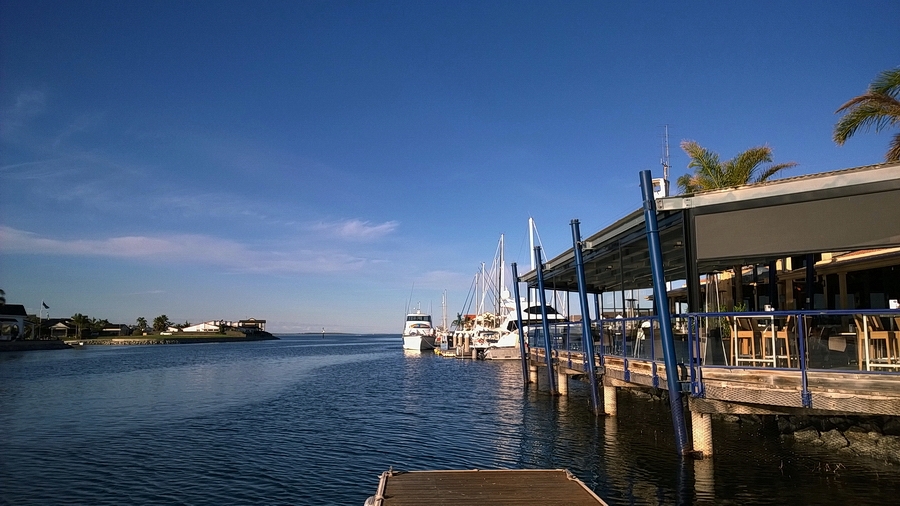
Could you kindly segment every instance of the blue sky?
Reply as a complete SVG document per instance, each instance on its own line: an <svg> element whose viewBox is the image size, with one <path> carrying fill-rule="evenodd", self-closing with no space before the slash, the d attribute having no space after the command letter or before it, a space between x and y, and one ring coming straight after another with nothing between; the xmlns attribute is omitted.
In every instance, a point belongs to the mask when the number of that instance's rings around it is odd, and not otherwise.
<svg viewBox="0 0 900 506"><path fill-rule="evenodd" d="M640 207L639 170L652 169L659 176L664 125L668 125L673 180L687 171L688 160L677 144L690 138L728 158L749 147L769 144L777 160L800 163L787 176L879 163L886 152L889 134L860 133L841 148L830 140L838 106L862 92L879 72L900 65L900 4L894 0L846 2L576 2L410 1L124 2L3 0L0 9L0 283L9 301L36 313L43 299L55 318L80 313L124 323L165 314L174 322L255 317L267 319L270 331L400 332L407 303L439 314L445 289L451 316L460 311L481 262L491 263L501 233L506 234L506 260L528 265L527 219L534 217L548 257L571 247L570 219L578 218L586 236Z"/></svg>

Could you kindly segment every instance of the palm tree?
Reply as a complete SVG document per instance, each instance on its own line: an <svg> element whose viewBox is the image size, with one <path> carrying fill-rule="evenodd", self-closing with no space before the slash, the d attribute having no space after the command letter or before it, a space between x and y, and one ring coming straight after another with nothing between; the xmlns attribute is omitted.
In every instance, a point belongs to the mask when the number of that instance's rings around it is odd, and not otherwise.
<svg viewBox="0 0 900 506"><path fill-rule="evenodd" d="M162 332L166 330L171 324L167 316L164 314L154 318L153 327L154 331Z"/></svg>
<svg viewBox="0 0 900 506"><path fill-rule="evenodd" d="M454 326L459 330L462 330L465 322L465 319L462 313L458 313L456 319L450 324Z"/></svg>
<svg viewBox="0 0 900 506"><path fill-rule="evenodd" d="M78 338L82 337L82 331L85 326L89 324L89 318L81 313L76 313L71 318L73 322L76 326L77 332L77 336Z"/></svg>
<svg viewBox="0 0 900 506"><path fill-rule="evenodd" d="M783 170L796 166L796 162L787 162L773 165L763 168L762 164L772 162L772 149L767 146L754 147L738 154L733 158L724 162L720 161L718 154L699 145L696 141L686 140L681 142L681 148L687 153L691 160L687 167L694 169L694 175L686 174L678 178L677 183L684 193L693 193L717 189L735 187L753 183L765 182Z"/></svg>
<svg viewBox="0 0 900 506"><path fill-rule="evenodd" d="M868 129L874 126L876 133L887 127L900 125L900 78L900 67L881 72L869 86L867 92L850 100L840 107L835 113L845 113L835 126L833 139L840 146L861 127ZM900 132L892 138L885 158L886 162L900 161Z"/></svg>
<svg viewBox="0 0 900 506"><path fill-rule="evenodd" d="M762 167L763 163L772 163L772 149L767 146L753 147L724 162L720 162L718 154L700 146L696 141L686 140L681 142L681 148L687 153L691 160L687 167L694 169L694 175L686 174L678 178L677 183L683 192L692 193L739 186L767 181L783 170L796 166L796 162L788 162ZM735 304L743 304L742 283L742 265L733 265L735 284Z"/></svg>
<svg viewBox="0 0 900 506"><path fill-rule="evenodd" d="M138 317L136 320L136 325L138 329L142 332L149 326L145 317Z"/></svg>

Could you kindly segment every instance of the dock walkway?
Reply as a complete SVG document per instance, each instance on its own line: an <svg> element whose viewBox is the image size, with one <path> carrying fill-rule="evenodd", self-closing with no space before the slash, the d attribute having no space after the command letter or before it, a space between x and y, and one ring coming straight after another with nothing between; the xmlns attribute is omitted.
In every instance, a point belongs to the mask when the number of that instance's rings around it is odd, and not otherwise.
<svg viewBox="0 0 900 506"><path fill-rule="evenodd" d="M389 471L382 473L377 493L365 502L365 506L418 506L422 505L485 506L539 505L546 506L594 506L607 504L565 469L552 470L449 470L401 472Z"/></svg>

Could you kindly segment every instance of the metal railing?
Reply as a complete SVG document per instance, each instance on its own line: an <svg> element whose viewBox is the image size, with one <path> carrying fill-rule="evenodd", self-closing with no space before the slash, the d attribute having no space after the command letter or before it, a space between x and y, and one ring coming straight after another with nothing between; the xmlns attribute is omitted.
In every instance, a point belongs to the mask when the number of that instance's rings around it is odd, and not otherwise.
<svg viewBox="0 0 900 506"><path fill-rule="evenodd" d="M805 390L806 371L833 371L875 374L900 375L900 310L875 309L871 310L829 310L696 313L673 315L672 320L676 364L686 368L690 378L691 391L696 395L703 395L701 367L715 367L739 369L775 369L801 371ZM654 316L627 317L593 321L593 338L598 361L603 365L605 356L622 358L627 369L629 361L664 362L658 318ZM582 327L580 323L550 324L550 347L556 351L583 352ZM531 347L543 347L545 343L542 328L530 328L527 336Z"/></svg>

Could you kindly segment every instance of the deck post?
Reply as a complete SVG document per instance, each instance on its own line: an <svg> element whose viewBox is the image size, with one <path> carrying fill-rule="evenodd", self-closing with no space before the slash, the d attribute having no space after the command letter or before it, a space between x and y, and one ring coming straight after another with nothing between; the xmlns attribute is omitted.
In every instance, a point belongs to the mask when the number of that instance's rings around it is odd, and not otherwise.
<svg viewBox="0 0 900 506"><path fill-rule="evenodd" d="M591 330L590 310L588 301L582 249L583 244L581 238L579 220L573 219L571 223L573 238L573 246L575 255L576 273L578 282L579 298L582 315L583 348L585 357L585 362L588 374L591 392L591 406L594 412L595 416L600 414L600 405L597 387L597 381L595 367L595 358L593 336Z"/></svg>
<svg viewBox="0 0 900 506"><path fill-rule="evenodd" d="M528 366L529 374L529 382L532 383L537 384L538 382L538 366L536 365L530 365Z"/></svg>
<svg viewBox="0 0 900 506"><path fill-rule="evenodd" d="M712 456L713 452L711 415L706 413L701 413L691 409L693 449L702 453L704 458Z"/></svg>
<svg viewBox="0 0 900 506"><path fill-rule="evenodd" d="M557 371L557 385L558 393L563 396L568 395L568 377L566 373L559 369Z"/></svg>
<svg viewBox="0 0 900 506"><path fill-rule="evenodd" d="M796 334L798 342L798 352L799 358L798 363L801 373L801 399L802 405L806 408L812 408L812 396L809 389L808 376L808 365L806 359L806 340L805 336L807 331L805 323L805 319L802 315L798 315L796 325ZM789 352L790 343L786 340L786 352ZM788 367L790 367L790 362L788 359Z"/></svg>
<svg viewBox="0 0 900 506"><path fill-rule="evenodd" d="M548 375L550 394L558 394L554 375L553 356L550 340L550 333L548 319L546 298L543 275L543 263L541 250L541 246L534 246L534 252L536 263L536 274L538 286L538 292L539 302L541 306L542 326L544 338L545 356Z"/></svg>
<svg viewBox="0 0 900 506"><path fill-rule="evenodd" d="M616 387L610 386L603 386L603 397L604 411L607 415L611 416L615 416L617 413L617 399L616 395L617 391Z"/></svg>
<svg viewBox="0 0 900 506"><path fill-rule="evenodd" d="M526 348L522 317L521 301L519 289L519 280L517 270L517 263L513 262L511 265L511 272L514 282L515 309L517 316L517 320L520 352L522 367L524 385L529 385L528 362L528 358Z"/></svg>
<svg viewBox="0 0 900 506"><path fill-rule="evenodd" d="M645 223L653 282L654 303L657 308L662 341L670 406L675 434L677 448L680 455L688 455L691 450L687 436L680 385L678 379L678 370L676 362L673 333L671 323L661 248L651 174L650 170L642 170L640 176Z"/></svg>

